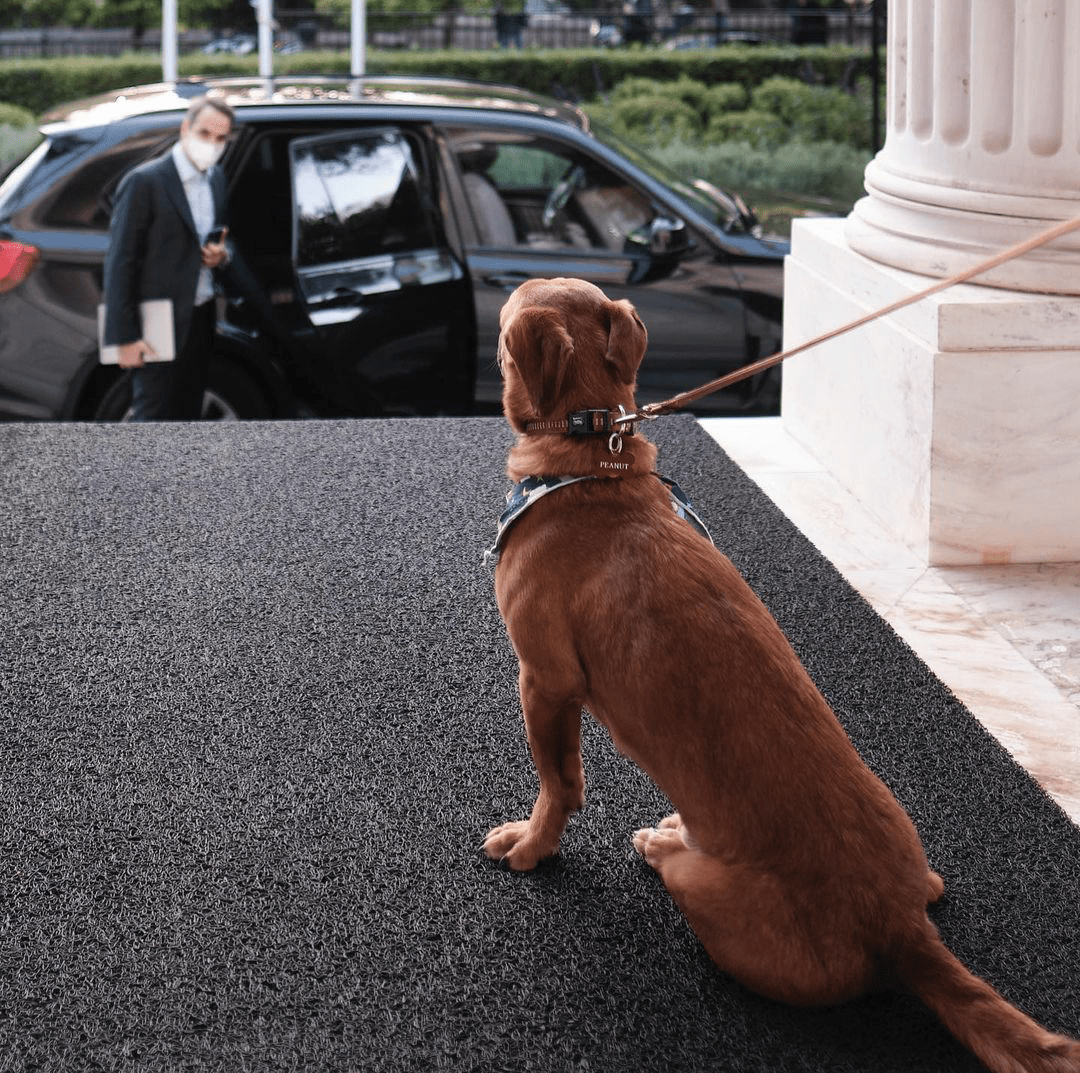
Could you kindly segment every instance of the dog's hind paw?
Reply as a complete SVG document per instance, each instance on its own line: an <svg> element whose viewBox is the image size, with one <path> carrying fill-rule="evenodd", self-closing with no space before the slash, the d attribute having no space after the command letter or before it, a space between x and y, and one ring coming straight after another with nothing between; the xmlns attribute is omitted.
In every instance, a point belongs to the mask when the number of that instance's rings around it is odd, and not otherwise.
<svg viewBox="0 0 1080 1073"><path fill-rule="evenodd" d="M633 844L636 851L655 869L659 870L664 859L673 852L687 850L687 844L684 839L681 826L665 825L668 821L661 821L661 827L641 828L633 834Z"/></svg>

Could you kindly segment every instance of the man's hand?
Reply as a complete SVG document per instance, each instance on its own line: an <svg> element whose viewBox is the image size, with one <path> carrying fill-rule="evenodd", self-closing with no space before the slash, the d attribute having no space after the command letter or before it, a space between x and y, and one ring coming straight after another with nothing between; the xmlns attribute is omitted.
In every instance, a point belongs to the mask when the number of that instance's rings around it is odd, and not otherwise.
<svg viewBox="0 0 1080 1073"><path fill-rule="evenodd" d="M120 367L131 369L143 367L147 355L153 357L157 354L145 340L138 340L127 344L121 344L118 348L118 363Z"/></svg>
<svg viewBox="0 0 1080 1073"><path fill-rule="evenodd" d="M228 232L228 228L222 228L220 242L208 242L201 247L202 262L205 267L212 269L218 268L229 259L225 241Z"/></svg>

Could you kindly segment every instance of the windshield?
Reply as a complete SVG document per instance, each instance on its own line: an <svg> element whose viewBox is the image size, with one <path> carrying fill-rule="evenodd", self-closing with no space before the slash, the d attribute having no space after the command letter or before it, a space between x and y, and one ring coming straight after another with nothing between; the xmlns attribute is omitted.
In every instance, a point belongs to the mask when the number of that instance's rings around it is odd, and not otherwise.
<svg viewBox="0 0 1080 1073"><path fill-rule="evenodd" d="M742 200L701 179L687 181L650 156L642 149L605 126L590 119L589 129L596 139L631 162L641 170L676 194L706 219L728 233L757 233L757 219Z"/></svg>

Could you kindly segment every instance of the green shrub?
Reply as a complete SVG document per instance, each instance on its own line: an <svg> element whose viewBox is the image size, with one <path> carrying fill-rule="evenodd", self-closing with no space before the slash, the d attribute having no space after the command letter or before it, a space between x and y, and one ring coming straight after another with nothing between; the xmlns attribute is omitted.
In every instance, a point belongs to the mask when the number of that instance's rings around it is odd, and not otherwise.
<svg viewBox="0 0 1080 1073"><path fill-rule="evenodd" d="M809 88L803 81L780 76L772 76L753 89L751 96L753 106L776 115L789 124L794 121L802 106L803 90Z"/></svg>
<svg viewBox="0 0 1080 1073"><path fill-rule="evenodd" d="M684 73L675 80L661 84L663 93L677 99L691 108L701 117L707 117L709 106L709 88L704 82L690 77Z"/></svg>
<svg viewBox="0 0 1080 1073"><path fill-rule="evenodd" d="M795 79L776 76L766 80L751 92L751 107L778 116L788 127L793 137L808 141L825 141L846 142L860 148L867 148L870 144L870 133L866 106L854 96L836 87L808 85Z"/></svg>
<svg viewBox="0 0 1080 1073"><path fill-rule="evenodd" d="M28 128L35 126L35 116L28 110L19 106L5 103L0 100L0 125L12 128Z"/></svg>
<svg viewBox="0 0 1080 1073"><path fill-rule="evenodd" d="M744 86L734 83L722 83L707 87L704 96L704 111L709 119L726 112L740 111L745 109L749 101L749 92Z"/></svg>
<svg viewBox="0 0 1080 1073"><path fill-rule="evenodd" d="M750 109L745 111L721 113L712 117L705 133L705 141L710 144L731 141L748 144L756 149L768 149L778 147L786 142L789 136L788 128L781 118L768 112L757 109Z"/></svg>
<svg viewBox="0 0 1080 1073"><path fill-rule="evenodd" d="M865 194L864 171L872 156L871 152L840 143L825 141L811 144L796 142L780 147L772 157L770 173L774 190L795 190L810 195L850 204Z"/></svg>
<svg viewBox="0 0 1080 1073"><path fill-rule="evenodd" d="M24 108L0 101L0 176L4 175L8 170L28 153L40 139L36 126L34 115Z"/></svg>
<svg viewBox="0 0 1080 1073"><path fill-rule="evenodd" d="M730 141L704 145L694 142L672 142L664 146L650 146L650 154L676 174L703 178L722 188L742 192L749 196L761 192L786 194L826 200L834 213L845 214L853 203L864 194L863 174L871 154L849 146L832 143L807 144L795 142L768 149L745 143Z"/></svg>
<svg viewBox="0 0 1080 1073"><path fill-rule="evenodd" d="M703 127L713 115L745 109L750 95L744 87L736 83L726 83L710 86L684 74L673 81L663 81L652 78L633 76L626 78L615 87L610 96L615 112L619 112L625 103L666 98L677 101L692 109L699 118L699 125Z"/></svg>
<svg viewBox="0 0 1080 1073"><path fill-rule="evenodd" d="M4 176L9 170L29 153L42 138L34 126L14 126L0 122L0 177Z"/></svg>
<svg viewBox="0 0 1080 1073"><path fill-rule="evenodd" d="M668 83L655 79L636 76L631 76L624 79L615 86L610 96L611 103L616 104L625 101L630 101L643 96L653 97L664 94L667 90Z"/></svg>
<svg viewBox="0 0 1080 1073"><path fill-rule="evenodd" d="M702 126L701 115L692 106L672 95L657 94L650 96L639 96L614 102L612 106L616 128L635 141L646 141L659 144L678 139L690 139L701 134Z"/></svg>
<svg viewBox="0 0 1080 1073"><path fill-rule="evenodd" d="M863 150L870 148L870 108L865 94L856 96L835 88L810 86L790 78L772 77L750 92L734 82L708 86L684 75L668 83L637 75L626 79L612 92L610 106L588 105L589 113L629 139L657 144L703 136L707 143L734 141L769 150L789 142L832 142Z"/></svg>

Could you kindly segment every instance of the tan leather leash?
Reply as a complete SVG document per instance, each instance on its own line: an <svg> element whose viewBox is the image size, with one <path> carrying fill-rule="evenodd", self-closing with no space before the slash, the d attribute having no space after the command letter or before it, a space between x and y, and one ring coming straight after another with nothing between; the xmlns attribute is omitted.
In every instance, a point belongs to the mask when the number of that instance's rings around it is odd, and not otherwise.
<svg viewBox="0 0 1080 1073"><path fill-rule="evenodd" d="M646 405L635 414L627 414L614 419L616 424L652 419L675 411L701 398L775 366L793 356L958 284L973 278L1080 228L1080 216L1058 224L989 258L962 272L940 281L918 292L817 336L807 341L747 365L692 390L681 393L666 401Z"/></svg>

